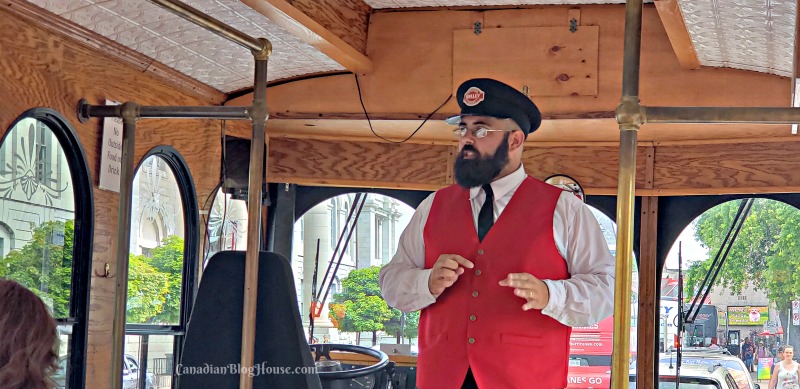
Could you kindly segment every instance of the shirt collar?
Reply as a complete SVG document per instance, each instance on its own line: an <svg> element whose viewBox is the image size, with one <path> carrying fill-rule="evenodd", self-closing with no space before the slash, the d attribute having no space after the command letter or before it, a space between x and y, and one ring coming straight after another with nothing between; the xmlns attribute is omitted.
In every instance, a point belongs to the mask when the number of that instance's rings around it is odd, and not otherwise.
<svg viewBox="0 0 800 389"><path fill-rule="evenodd" d="M513 189L519 186L527 176L525 172L522 163L519 168L507 176L495 180L490 183L495 199L501 198L507 194ZM473 200L482 190L480 186L476 187L470 188L470 200Z"/></svg>

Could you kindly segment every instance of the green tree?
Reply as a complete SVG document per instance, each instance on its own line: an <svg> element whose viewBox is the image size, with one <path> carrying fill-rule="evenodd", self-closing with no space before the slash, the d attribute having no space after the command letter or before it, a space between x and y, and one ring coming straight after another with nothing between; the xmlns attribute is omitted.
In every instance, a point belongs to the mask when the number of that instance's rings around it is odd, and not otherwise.
<svg viewBox="0 0 800 389"><path fill-rule="evenodd" d="M30 289L39 296L51 307L54 316L58 318L65 318L70 317L69 308L71 289L73 258L74 221L48 221L33 229L31 240L24 247L12 251L4 257L0 258L0 277L14 280Z"/></svg>
<svg viewBox="0 0 800 389"><path fill-rule="evenodd" d="M352 271L342 281L342 292L334 294L333 299L333 307L331 315L343 306L344 313L343 317L335 317L334 323L338 323L337 329L343 332L358 332L360 342L360 332L369 331L373 333L372 341L373 345L377 344L377 331L384 330L385 324L394 317L392 310L381 297L379 283L379 267L369 267Z"/></svg>
<svg viewBox="0 0 800 389"><path fill-rule="evenodd" d="M164 239L161 246L157 247L152 250L152 258L150 258L150 264L159 272L167 275L167 292L165 296L165 302L163 310L155 316L154 321L163 324L178 324L180 319L180 308L182 285L182 274L184 262L184 240L176 235L171 235Z"/></svg>
<svg viewBox="0 0 800 389"><path fill-rule="evenodd" d="M397 343L401 343L403 337L410 339L418 337L418 330L420 311L405 313L404 324L403 321L403 313L402 311L392 308L393 316L385 325L385 331L388 333L394 333L397 339Z"/></svg>
<svg viewBox="0 0 800 389"><path fill-rule="evenodd" d="M142 255L131 255L129 259L128 276L127 305L127 311L126 322L140 324L154 322L155 317L163 311L169 290L168 285L168 275L159 271L150 264L150 259Z"/></svg>
<svg viewBox="0 0 800 389"><path fill-rule="evenodd" d="M775 303L782 323L790 323L788 315L791 300L797 297L795 290L800 290L800 276L796 273L800 265L800 247L796 242L800 234L800 210L781 202L765 199L756 199L750 213L730 251L726 260L717 278L716 284L731 288L732 293L740 293L750 282L758 289L766 290L769 300ZM700 216L695 227L695 236L703 246L709 249L710 257L704 261L692 263L687 273L686 282L687 298L691 298L708 271L732 223L740 202L734 201L716 206Z"/></svg>

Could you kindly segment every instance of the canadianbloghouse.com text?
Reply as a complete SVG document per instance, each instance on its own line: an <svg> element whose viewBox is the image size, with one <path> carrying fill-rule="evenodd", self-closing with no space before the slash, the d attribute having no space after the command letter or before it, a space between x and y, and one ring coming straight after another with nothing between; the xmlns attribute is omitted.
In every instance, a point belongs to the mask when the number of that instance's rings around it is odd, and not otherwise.
<svg viewBox="0 0 800 389"><path fill-rule="evenodd" d="M317 374L316 367L298 367L276 366L269 366L266 361L252 366L243 366L238 363L230 364L222 366L217 366L209 364L204 364L201 366L185 366L181 364L176 365L176 375L223 375L232 374L237 375L246 374L250 376L255 376L275 374Z"/></svg>

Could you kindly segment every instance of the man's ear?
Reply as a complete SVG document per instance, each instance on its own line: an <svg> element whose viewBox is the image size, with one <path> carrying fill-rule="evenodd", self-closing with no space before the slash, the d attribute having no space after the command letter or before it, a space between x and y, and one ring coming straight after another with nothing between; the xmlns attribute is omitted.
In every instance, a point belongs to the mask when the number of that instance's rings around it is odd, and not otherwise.
<svg viewBox="0 0 800 389"><path fill-rule="evenodd" d="M520 130L516 131L512 131L508 139L509 145L509 151L513 151L517 149L517 148L521 148L524 143L525 139L525 135L523 131Z"/></svg>

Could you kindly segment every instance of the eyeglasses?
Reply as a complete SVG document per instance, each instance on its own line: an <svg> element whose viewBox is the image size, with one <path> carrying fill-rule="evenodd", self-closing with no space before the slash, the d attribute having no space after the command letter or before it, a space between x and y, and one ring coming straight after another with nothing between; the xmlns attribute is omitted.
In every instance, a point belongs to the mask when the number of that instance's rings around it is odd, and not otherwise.
<svg viewBox="0 0 800 389"><path fill-rule="evenodd" d="M491 132L512 132L516 130L490 129L482 126L478 126L475 130L470 131L474 137L479 139L484 138ZM453 135L457 138L462 138L467 135L468 130L466 126L460 126L453 130Z"/></svg>

